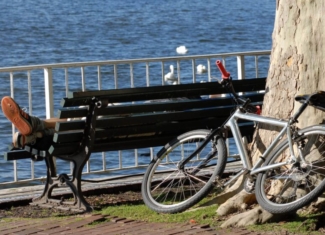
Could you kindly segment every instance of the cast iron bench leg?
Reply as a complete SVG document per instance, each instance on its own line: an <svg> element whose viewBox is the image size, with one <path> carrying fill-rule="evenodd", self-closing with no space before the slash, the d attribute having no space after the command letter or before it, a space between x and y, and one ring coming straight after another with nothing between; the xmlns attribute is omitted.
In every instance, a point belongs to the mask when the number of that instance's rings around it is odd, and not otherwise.
<svg viewBox="0 0 325 235"><path fill-rule="evenodd" d="M47 174L47 181L42 195L34 200L33 201L32 205L37 205L43 207L53 207L64 210L71 210L79 212L89 212L93 210L93 209L83 196L81 186L81 181L82 171L91 154L91 150L94 142L95 134L97 111L98 104L96 99L93 99L93 103L89 105L89 110L88 114L86 118L86 127L84 131L84 135L79 151L71 155L61 155L58 157L64 160L69 161L74 163L74 167L72 177L72 181L67 174L62 174L55 180L51 175L52 163L50 157L46 158ZM63 200L53 199L52 194L53 189L63 185L66 184L71 190L73 194L74 198L74 202L67 202ZM52 204L56 204L60 206L52 206ZM64 207L64 205L69 205L69 207Z"/></svg>
<svg viewBox="0 0 325 235"><path fill-rule="evenodd" d="M81 180L82 170L89 157L87 157L85 152L80 152L80 153L67 157L75 163L72 180L71 180L67 174L61 174L56 178L51 176L51 163L49 158L46 158L47 172L47 180L42 195L38 197L33 199L32 205L49 208L55 208L65 210L70 210L78 212L88 212L92 211L92 207L90 205L85 199L82 193L81 184ZM65 201L62 199L55 199L52 193L54 188L58 188L63 185L66 185L70 188L74 198L74 202ZM69 205L69 207L64 207L64 205Z"/></svg>

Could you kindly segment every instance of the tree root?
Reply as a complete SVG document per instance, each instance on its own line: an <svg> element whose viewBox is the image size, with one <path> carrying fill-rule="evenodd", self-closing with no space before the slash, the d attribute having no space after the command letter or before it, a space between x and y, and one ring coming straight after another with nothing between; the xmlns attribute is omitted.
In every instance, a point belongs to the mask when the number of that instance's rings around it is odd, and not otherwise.
<svg viewBox="0 0 325 235"><path fill-rule="evenodd" d="M249 194L247 193L243 190L241 190L241 191L232 197L227 200L226 202L219 206L217 210L217 214L220 216L224 216L238 211L242 211L248 208L248 206L252 205L252 204L256 203L256 199L254 194Z"/></svg>
<svg viewBox="0 0 325 235"><path fill-rule="evenodd" d="M280 221L281 220L287 216L287 215L280 214L282 215L275 215L268 212L264 210L259 206L257 206L257 207L248 211L232 216L220 226L223 228L234 227L243 227L248 225L261 224L268 222Z"/></svg>

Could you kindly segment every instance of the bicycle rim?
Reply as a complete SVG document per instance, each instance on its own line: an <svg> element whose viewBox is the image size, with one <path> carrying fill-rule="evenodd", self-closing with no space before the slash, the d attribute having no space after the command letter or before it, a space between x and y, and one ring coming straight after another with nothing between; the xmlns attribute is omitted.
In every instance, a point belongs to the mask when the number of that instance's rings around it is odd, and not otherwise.
<svg viewBox="0 0 325 235"><path fill-rule="evenodd" d="M215 177L223 172L226 162L226 147L223 139L219 138L216 143L210 142L205 146L201 152L185 165L183 169L178 168L179 162L185 157L190 155L206 137L210 132L207 130L199 130L186 133L178 137L169 143L170 147L160 152L160 155L150 164L144 177L142 188L143 199L147 206L158 212L165 213L175 213L183 211L192 206L202 199L211 191L214 186ZM213 158L206 162L209 151L213 151ZM203 167L199 170L196 169L204 162Z"/></svg>

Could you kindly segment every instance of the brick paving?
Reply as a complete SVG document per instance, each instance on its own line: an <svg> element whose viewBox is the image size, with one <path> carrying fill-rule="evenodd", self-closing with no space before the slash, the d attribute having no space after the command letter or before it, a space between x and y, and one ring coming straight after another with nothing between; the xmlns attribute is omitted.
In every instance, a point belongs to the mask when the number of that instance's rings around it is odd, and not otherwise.
<svg viewBox="0 0 325 235"><path fill-rule="evenodd" d="M0 219L0 235L28 235L32 234L39 235L63 234L94 235L106 234L119 235L146 235L150 234L159 235L179 235L184 234L188 235L192 234L209 235L259 235L260 233L251 232L243 229L229 230L219 230L206 225L198 225L169 223L151 223L109 216L92 214L92 215L75 216L62 218L53 218L25 219L20 219L14 218L10 219Z"/></svg>

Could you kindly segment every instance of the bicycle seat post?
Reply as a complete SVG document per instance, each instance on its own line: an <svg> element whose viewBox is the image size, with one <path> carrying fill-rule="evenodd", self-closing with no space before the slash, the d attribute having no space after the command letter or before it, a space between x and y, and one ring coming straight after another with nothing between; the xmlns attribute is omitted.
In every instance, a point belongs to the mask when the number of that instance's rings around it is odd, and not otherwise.
<svg viewBox="0 0 325 235"><path fill-rule="evenodd" d="M292 123L297 123L298 121L298 119L303 112L306 108L307 107L309 102L309 98L307 98L302 104L295 114L294 114L290 120L290 125L294 124Z"/></svg>

